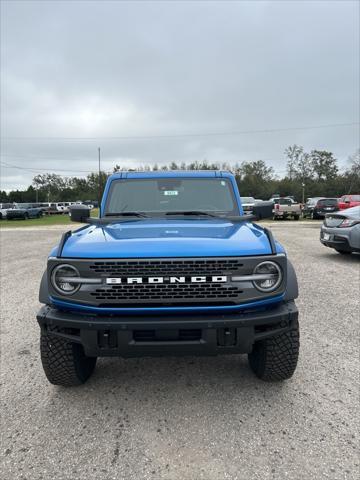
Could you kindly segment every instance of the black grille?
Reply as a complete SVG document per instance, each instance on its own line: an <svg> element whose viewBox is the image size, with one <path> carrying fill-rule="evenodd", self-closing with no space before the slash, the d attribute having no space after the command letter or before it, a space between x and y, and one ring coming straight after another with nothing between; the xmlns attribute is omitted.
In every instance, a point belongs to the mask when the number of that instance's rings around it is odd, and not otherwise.
<svg viewBox="0 0 360 480"><path fill-rule="evenodd" d="M233 281L232 277L236 275L251 275L258 263L268 260L274 261L274 255L261 256L235 257L182 257L111 259L65 259L50 259L48 267L48 279L51 295L62 300L68 301L79 302L83 305L107 308L159 308L173 306L189 307L204 306L231 306L259 300L283 292L286 281L286 257L280 255L275 258L285 274L283 281L275 293L267 294L256 289L252 282L241 282ZM100 284L85 284L72 296L63 296L53 289L51 282L51 272L60 262L73 264L79 271L81 277L102 279ZM162 277L161 283L149 283L150 277ZM127 283L127 279L138 277L142 283ZM107 278L119 279L120 284L116 281L107 283ZM205 281L195 280L191 277L205 277ZM211 277L227 277L221 281ZM171 277L177 277L176 283L172 281Z"/></svg>
<svg viewBox="0 0 360 480"><path fill-rule="evenodd" d="M155 260L133 261L113 261L95 262L89 266L90 270L98 274L103 274L128 277L139 276L163 276L184 275L189 276L194 275L198 276L205 275L213 275L231 273L238 271L244 264L239 260L235 258L233 259L219 259L193 260L189 259L179 260Z"/></svg>
<svg viewBox="0 0 360 480"><path fill-rule="evenodd" d="M109 287L96 289L91 295L100 301L112 301L137 300L140 302L148 300L154 301L158 300L162 301L166 300L170 303L174 303L178 300L182 301L186 300L221 299L234 299L239 297L243 292L236 286L232 286L208 283L197 284L191 283L189 284L149 284L113 285Z"/></svg>
<svg viewBox="0 0 360 480"><path fill-rule="evenodd" d="M172 330L164 332L160 331L152 330L133 330L133 339L138 342L171 341L199 341L201 338L201 329L181 329L179 330Z"/></svg>

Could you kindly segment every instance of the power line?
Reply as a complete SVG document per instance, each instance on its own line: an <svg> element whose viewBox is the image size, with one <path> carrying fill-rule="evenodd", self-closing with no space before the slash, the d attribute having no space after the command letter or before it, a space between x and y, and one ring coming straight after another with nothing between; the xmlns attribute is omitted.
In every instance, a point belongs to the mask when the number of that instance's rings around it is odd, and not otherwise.
<svg viewBox="0 0 360 480"><path fill-rule="evenodd" d="M26 155L20 155L4 153L0 153L0 158L11 158L26 159L39 160L37 159L52 160L64 160L65 156L56 156L50 155L52 156L36 155L37 154L30 155L24 154ZM66 158L66 160L71 161L83 161L86 159L83 157L72 157L70 158ZM88 156L87 159L88 161Z"/></svg>
<svg viewBox="0 0 360 480"><path fill-rule="evenodd" d="M113 136L75 137L50 137L32 136L24 137L20 136L6 137L0 137L4 140L13 141L31 141L35 140L44 141L93 141L134 140L159 139L194 137L230 136L236 135L255 134L271 133L291 131L302 130L307 130L327 128L337 128L355 126L360 125L359 121L358 122L345 123L329 124L306 126L291 127L268 129L249 130L220 132L186 133L181 133L153 135L140 135L118 136Z"/></svg>
<svg viewBox="0 0 360 480"><path fill-rule="evenodd" d="M48 174L58 172L68 172L66 173L75 172L82 172L88 174L93 173L95 173L91 171L87 171L65 170L60 170L56 169L54 170L45 170L41 167L36 168L22 167L17 166L4 163L5 162L0 162L1 166L5 168L12 169L18 169L24 171L26 171L32 173L43 174L47 173ZM279 169L274 169L274 174L276 175L281 174L286 172L288 170L284 169L278 170ZM104 173L108 174L112 174L114 172L112 171L104 171ZM61 176L70 178L73 176L71 175L67 175L63 174Z"/></svg>
<svg viewBox="0 0 360 480"><path fill-rule="evenodd" d="M1 161L0 164L6 168L11 168L28 171L37 172L41 173L43 171L44 167L22 167L4 162ZM56 172L56 171L61 172L65 172L84 173L92 173L91 171L87 170L81 170L57 169L53 169L50 171Z"/></svg>
<svg viewBox="0 0 360 480"><path fill-rule="evenodd" d="M84 161L84 157L73 158L75 157L67 158L66 155L59 157L53 157L33 155L18 155L8 154L0 154L0 158L16 158L22 160L28 160L26 159L36 160L40 159L49 160L53 159L56 160L60 160L69 162L69 161L73 162L78 161ZM275 162L279 161L279 157L275 159L261 158L260 157L255 160L239 160L231 163L240 163L243 161L250 161L262 160L265 162ZM118 158L108 158L106 161L116 162L121 163L127 160L126 159ZM75 170L73 171L85 172L89 172L84 170ZM88 157L86 161L89 161ZM11 165L8 162L7 165ZM24 168L23 166L18 168ZM43 168L41 167L35 167L38 168ZM2 161L1 163L6 163ZM65 170L68 171L70 170Z"/></svg>

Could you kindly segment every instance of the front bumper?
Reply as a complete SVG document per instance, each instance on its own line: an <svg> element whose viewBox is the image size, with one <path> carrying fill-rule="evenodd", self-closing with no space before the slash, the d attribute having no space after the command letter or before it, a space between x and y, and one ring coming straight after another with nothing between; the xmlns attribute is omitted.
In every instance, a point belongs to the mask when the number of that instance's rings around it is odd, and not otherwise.
<svg viewBox="0 0 360 480"><path fill-rule="evenodd" d="M174 355L214 355L230 353L250 353L254 342L291 330L298 319L298 312L294 301L280 303L274 307L231 314L203 315L141 316L105 316L77 314L58 310L48 306L43 306L37 316L40 327L50 335L63 338L82 345L87 356L115 356L128 357Z"/></svg>

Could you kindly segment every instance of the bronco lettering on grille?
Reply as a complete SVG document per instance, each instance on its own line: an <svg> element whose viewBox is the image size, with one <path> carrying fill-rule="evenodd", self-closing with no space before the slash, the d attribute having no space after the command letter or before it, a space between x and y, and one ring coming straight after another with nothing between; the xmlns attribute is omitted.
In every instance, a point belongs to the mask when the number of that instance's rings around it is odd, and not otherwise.
<svg viewBox="0 0 360 480"><path fill-rule="evenodd" d="M189 277L181 276L178 277L172 276L168 277L120 277L106 278L106 284L114 285L115 284L155 284L168 283L172 284L181 283L226 283L228 276L193 276Z"/></svg>

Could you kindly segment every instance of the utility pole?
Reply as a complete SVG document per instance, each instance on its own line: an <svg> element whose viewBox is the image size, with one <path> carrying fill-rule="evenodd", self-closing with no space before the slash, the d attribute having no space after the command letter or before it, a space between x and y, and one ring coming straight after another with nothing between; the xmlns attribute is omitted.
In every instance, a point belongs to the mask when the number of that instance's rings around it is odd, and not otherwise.
<svg viewBox="0 0 360 480"><path fill-rule="evenodd" d="M305 184L303 181L302 186L302 204L305 204Z"/></svg>
<svg viewBox="0 0 360 480"><path fill-rule="evenodd" d="M100 207L101 197L101 191L102 187L101 182L101 151L99 146L98 149L98 176L99 174L98 183L99 190L98 195L98 201Z"/></svg>

